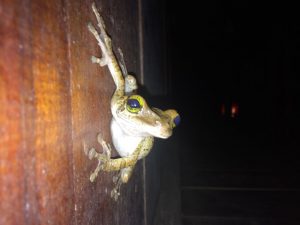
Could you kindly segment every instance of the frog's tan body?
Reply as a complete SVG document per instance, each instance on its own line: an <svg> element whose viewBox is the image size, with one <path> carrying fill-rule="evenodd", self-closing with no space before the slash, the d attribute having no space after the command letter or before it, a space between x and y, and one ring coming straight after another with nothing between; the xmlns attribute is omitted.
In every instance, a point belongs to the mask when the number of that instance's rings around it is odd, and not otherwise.
<svg viewBox="0 0 300 225"><path fill-rule="evenodd" d="M172 135L172 130L175 126L174 122L174 118L180 118L175 110L168 110L164 111L154 108L150 109L144 99L138 95L131 95L136 88L136 79L127 73L125 65L121 63L122 72L112 49L111 40L106 32L104 23L94 4L93 3L92 8L96 16L100 33L91 24L87 25L90 31L97 40L102 52L102 58L92 57L92 61L102 66L107 65L114 81L116 88L111 100L111 110L112 114L111 131L113 143L121 158L113 159L110 157L111 151L110 145L105 142L100 133L97 139L103 148L103 154L97 153L94 148L89 151L89 159L97 158L99 162L97 167L90 177L90 181L94 181L97 175L100 170L107 171L117 171L121 170L119 175L114 178L116 186L111 193L112 197L116 200L119 195L119 190L122 183L128 182L134 167L138 160L145 157L150 151L153 145L154 137L167 138ZM123 77L122 70L125 77Z"/></svg>

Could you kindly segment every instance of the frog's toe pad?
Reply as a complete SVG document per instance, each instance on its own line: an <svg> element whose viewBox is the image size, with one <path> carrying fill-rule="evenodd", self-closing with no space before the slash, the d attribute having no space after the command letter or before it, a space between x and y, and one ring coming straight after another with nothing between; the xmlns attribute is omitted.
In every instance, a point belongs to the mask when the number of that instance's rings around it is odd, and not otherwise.
<svg viewBox="0 0 300 225"><path fill-rule="evenodd" d="M117 201L119 196L120 196L120 191L119 193L115 187L111 192L111 198L112 198L116 201Z"/></svg>
<svg viewBox="0 0 300 225"><path fill-rule="evenodd" d="M103 58L97 58L99 57L92 56L91 59L92 63L96 63L100 65L102 67L107 65L107 61L106 58L102 57Z"/></svg>
<svg viewBox="0 0 300 225"><path fill-rule="evenodd" d="M90 176L90 181L93 182L94 182L95 178L96 180L97 174L96 173L92 173Z"/></svg>
<svg viewBox="0 0 300 225"><path fill-rule="evenodd" d="M105 142L103 137L101 133L100 132L97 136L97 139L98 143L103 144L101 143Z"/></svg>
<svg viewBox="0 0 300 225"><path fill-rule="evenodd" d="M94 157L95 159L95 157L97 154L96 150L93 148L89 150L88 155L88 157L91 161Z"/></svg>

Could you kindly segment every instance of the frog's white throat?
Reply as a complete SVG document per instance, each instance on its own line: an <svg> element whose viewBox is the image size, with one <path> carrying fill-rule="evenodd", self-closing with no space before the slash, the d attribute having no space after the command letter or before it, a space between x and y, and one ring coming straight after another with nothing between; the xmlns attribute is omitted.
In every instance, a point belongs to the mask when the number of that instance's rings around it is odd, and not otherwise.
<svg viewBox="0 0 300 225"><path fill-rule="evenodd" d="M115 148L121 157L126 157L132 154L138 146L138 144L142 141L144 137L140 136L133 136L125 132L120 126L115 119L112 119L111 124L111 128L112 140Z"/></svg>

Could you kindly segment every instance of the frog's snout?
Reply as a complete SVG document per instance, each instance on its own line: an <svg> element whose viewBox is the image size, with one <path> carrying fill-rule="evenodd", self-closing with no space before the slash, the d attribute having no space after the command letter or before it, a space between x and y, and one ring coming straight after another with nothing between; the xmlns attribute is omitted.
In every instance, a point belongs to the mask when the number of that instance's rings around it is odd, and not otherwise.
<svg viewBox="0 0 300 225"><path fill-rule="evenodd" d="M163 125L160 121L156 121L156 126L159 127L159 132L155 132L157 133L153 136L155 136L159 138L165 139L171 136L172 134L172 127L170 126Z"/></svg>

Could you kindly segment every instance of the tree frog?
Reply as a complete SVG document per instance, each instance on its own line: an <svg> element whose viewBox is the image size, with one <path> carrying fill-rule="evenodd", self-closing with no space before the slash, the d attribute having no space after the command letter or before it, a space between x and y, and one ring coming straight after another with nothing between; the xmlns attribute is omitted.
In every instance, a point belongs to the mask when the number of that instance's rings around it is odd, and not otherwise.
<svg viewBox="0 0 300 225"><path fill-rule="evenodd" d="M119 64L112 49L111 38L106 34L105 25L102 18L94 3L92 9L96 17L100 31L99 33L91 23L87 24L89 30L95 37L102 52L102 58L92 56L91 61L102 66L108 66L111 75L114 81L116 88L111 99L111 111L112 115L111 126L111 133L113 145L121 158L111 158L111 146L104 141L101 134L98 135L98 142L102 145L103 153L98 153L94 148L90 149L87 153L90 159L97 158L98 164L95 170L90 176L90 181L93 182L97 176L99 171L120 171L118 175L113 178L114 183L116 184L115 188L111 191L111 197L117 200L120 193L120 187L122 183L127 183L138 160L143 158L148 155L153 145L154 137L161 138L167 138L171 136L173 128L177 126L180 121L180 117L176 110L170 109L164 111L157 108L150 108L145 100L142 96L132 93L137 87L135 78L127 73L126 67L123 58L123 53L119 50L123 63Z"/></svg>

